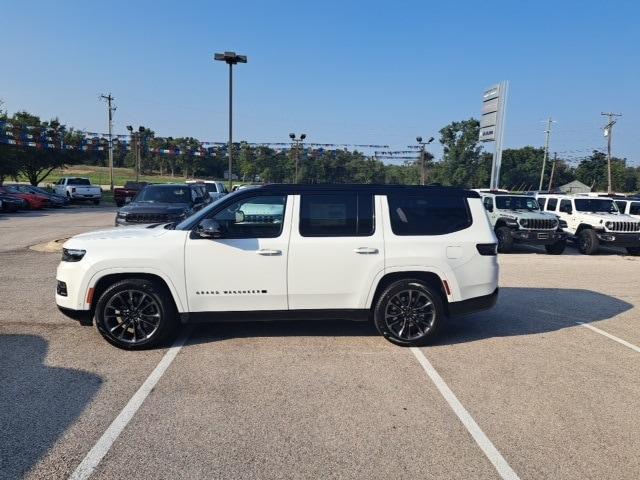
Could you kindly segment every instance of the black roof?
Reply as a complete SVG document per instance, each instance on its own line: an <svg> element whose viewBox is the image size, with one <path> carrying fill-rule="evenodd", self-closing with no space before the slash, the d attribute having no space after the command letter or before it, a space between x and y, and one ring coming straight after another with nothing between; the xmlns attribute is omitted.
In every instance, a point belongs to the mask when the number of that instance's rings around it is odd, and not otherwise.
<svg viewBox="0 0 640 480"><path fill-rule="evenodd" d="M291 194L310 193L333 192L363 192L375 194L405 194L409 195L414 194L441 196L473 198L480 198L480 195L474 191L454 187L432 186L394 185L370 184L267 184L257 188L263 191L284 193ZM250 189L255 192L257 189Z"/></svg>

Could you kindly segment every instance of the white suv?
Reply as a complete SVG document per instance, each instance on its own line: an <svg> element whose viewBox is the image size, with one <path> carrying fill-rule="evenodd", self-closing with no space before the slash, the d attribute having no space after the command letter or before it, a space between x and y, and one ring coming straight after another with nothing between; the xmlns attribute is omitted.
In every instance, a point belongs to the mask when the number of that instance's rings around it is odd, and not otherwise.
<svg viewBox="0 0 640 480"><path fill-rule="evenodd" d="M447 316L490 308L496 302L498 291L498 268L495 236L488 221L479 195L475 192L441 187L268 185L228 194L180 223L141 228L108 230L78 235L64 243L63 257L57 271L56 303L67 316L91 324L93 317L100 332L110 343L123 348L141 348L161 344L180 323L220 320L372 318L379 332L394 343L405 346L421 344L433 337Z"/></svg>
<svg viewBox="0 0 640 480"><path fill-rule="evenodd" d="M640 198L635 197L631 197L621 198L616 197L614 200L619 211L622 213L629 215L637 220L640 220Z"/></svg>
<svg viewBox="0 0 640 480"><path fill-rule="evenodd" d="M495 231L498 241L498 251L507 253L512 250L514 243L544 245L547 253L559 255L564 252L566 245L566 234L561 227L565 224L555 215L541 211L537 200L532 196L510 193L481 191L480 193L489 219Z"/></svg>
<svg viewBox="0 0 640 480"><path fill-rule="evenodd" d="M628 215L620 213L614 201L610 198L597 197L584 195L563 195L545 194L538 196L538 200L544 210L557 214L562 220L566 221L565 231L574 239L580 252L588 255L596 253L600 245L607 245L625 247L628 253L632 255L640 255L640 221Z"/></svg>

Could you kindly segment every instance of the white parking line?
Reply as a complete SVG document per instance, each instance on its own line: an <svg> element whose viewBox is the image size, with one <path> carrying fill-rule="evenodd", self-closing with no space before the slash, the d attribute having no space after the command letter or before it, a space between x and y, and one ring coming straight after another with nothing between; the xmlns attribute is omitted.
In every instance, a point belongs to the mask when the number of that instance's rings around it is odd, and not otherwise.
<svg viewBox="0 0 640 480"><path fill-rule="evenodd" d="M619 343L624 346L633 350L640 353L640 347L637 346L626 341L607 332L582 321L577 317L572 316L568 315L562 315L552 312L540 309L536 309L540 313L556 316L556 317L560 316L574 320L575 323L591 330L610 339Z"/></svg>
<svg viewBox="0 0 640 480"><path fill-rule="evenodd" d="M586 323L577 321L576 323L597 333L604 336L625 346L639 353L640 353L640 347L639 347L628 342L611 334Z"/></svg>
<svg viewBox="0 0 640 480"><path fill-rule="evenodd" d="M84 480L90 477L100 462L108 452L115 441L135 414L144 401L168 368L184 345L190 334L192 328L187 328L176 340L163 357L156 367L103 434L94 446L87 454L69 478L71 480Z"/></svg>
<svg viewBox="0 0 640 480"><path fill-rule="evenodd" d="M486 456L493 465L502 479L507 480L518 480L519 477L474 420L442 378L424 355L422 351L418 348L412 346L411 350L414 355L446 401Z"/></svg>

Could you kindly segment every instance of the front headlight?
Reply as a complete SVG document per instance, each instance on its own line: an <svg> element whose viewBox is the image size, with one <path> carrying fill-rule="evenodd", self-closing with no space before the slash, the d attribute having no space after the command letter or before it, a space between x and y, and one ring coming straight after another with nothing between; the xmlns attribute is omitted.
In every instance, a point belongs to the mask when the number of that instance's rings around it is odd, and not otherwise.
<svg viewBox="0 0 640 480"><path fill-rule="evenodd" d="M609 229L610 230L612 229L613 225L613 223L609 221L608 221L606 222L605 223L605 228Z"/></svg>
<svg viewBox="0 0 640 480"><path fill-rule="evenodd" d="M527 228L529 225L529 221L526 219L521 219L520 221L520 225L525 228Z"/></svg>
<svg viewBox="0 0 640 480"><path fill-rule="evenodd" d="M518 223L515 219L507 218L505 220L506 225L513 226L517 226L518 224Z"/></svg>
<svg viewBox="0 0 640 480"><path fill-rule="evenodd" d="M127 213L125 212L117 212L117 218L122 219L126 219L127 217Z"/></svg>
<svg viewBox="0 0 640 480"><path fill-rule="evenodd" d="M77 262L81 260L86 255L86 250L80 249L69 249L63 248L62 253L62 261L71 262Z"/></svg>
<svg viewBox="0 0 640 480"><path fill-rule="evenodd" d="M560 219L559 222L559 224L560 228L565 229L563 228L568 228L568 223L564 220Z"/></svg>

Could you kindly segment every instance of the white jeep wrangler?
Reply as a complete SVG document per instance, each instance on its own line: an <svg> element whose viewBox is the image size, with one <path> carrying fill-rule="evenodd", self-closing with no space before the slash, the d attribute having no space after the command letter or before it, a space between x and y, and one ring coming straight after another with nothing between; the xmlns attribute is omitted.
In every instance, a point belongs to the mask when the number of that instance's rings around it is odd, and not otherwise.
<svg viewBox="0 0 640 480"><path fill-rule="evenodd" d="M94 232L75 236L64 244L63 257L57 271L56 305L70 317L91 324L93 319L104 338L118 347L132 349L158 345L165 341L180 323L211 321L283 319L372 319L380 333L394 343L405 346L420 345L434 336L447 316L491 308L498 296L498 269L495 234L489 224L479 195L475 192L443 187L268 185L239 191L225 196L181 222Z"/></svg>
<svg viewBox="0 0 640 480"><path fill-rule="evenodd" d="M494 192L480 191L487 214L498 240L498 252L511 252L514 243L544 245L547 253L558 255L564 252L566 245L566 234L562 229L562 223L557 216L549 213L542 212L536 199L532 196L500 192Z"/></svg>
<svg viewBox="0 0 640 480"><path fill-rule="evenodd" d="M628 215L620 213L614 201L610 198L596 197L584 195L571 195L543 194L538 196L539 203L543 206L544 210L559 215L560 219L566 222L565 230L576 243L580 252L588 255L596 253L600 245L605 245L625 247L629 255L640 255L640 221Z"/></svg>

